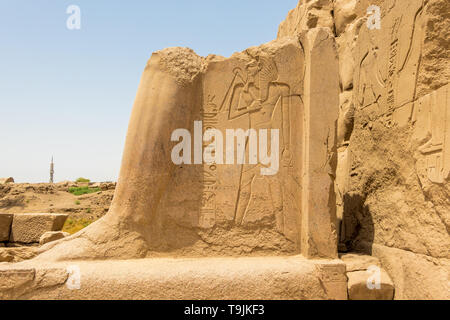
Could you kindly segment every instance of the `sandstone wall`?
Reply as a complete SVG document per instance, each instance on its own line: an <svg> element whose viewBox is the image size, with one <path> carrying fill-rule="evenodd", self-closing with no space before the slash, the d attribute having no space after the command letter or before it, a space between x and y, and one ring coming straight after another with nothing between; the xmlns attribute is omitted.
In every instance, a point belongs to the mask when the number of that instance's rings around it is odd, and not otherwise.
<svg viewBox="0 0 450 320"><path fill-rule="evenodd" d="M214 255L293 255L301 252L306 257L336 257L335 192L329 174L333 165L335 121L338 113L339 86L337 53L333 35L328 29L317 29L309 33L303 33L300 43L296 38L284 38L256 47L250 48L227 59L215 56L206 57L201 75L201 102L193 111L193 121L202 120L202 126L196 128L192 121L188 131L194 132L193 143L203 144L204 150L210 146L212 141L198 139L195 135L204 134L213 129L221 133L221 137L215 137L219 150L228 142L227 129L257 130L269 128L278 130L280 136L279 151L281 166L270 175L260 174L269 167L259 164L227 165L222 158L214 159L215 163L205 163L197 165L176 165L170 179L170 186L162 192L161 200L156 212L150 242L152 255L166 254L195 256ZM243 157L249 159L253 142L251 136L244 144ZM239 151L227 148L232 157L241 157ZM303 210L310 214L302 215ZM299 154L303 157L293 157Z"/></svg>
<svg viewBox="0 0 450 320"><path fill-rule="evenodd" d="M449 89L450 57L450 3L446 0L302 0L280 26L278 37L293 36L304 30L317 27L328 27L334 32L339 51L341 96L338 135L338 166L336 180L338 214L342 219L340 250L364 250L379 256L396 284L396 298L448 298L450 245L449 229L450 221L450 103ZM366 22L372 15L367 13L367 7L377 5L381 10L381 29L370 29Z"/></svg>

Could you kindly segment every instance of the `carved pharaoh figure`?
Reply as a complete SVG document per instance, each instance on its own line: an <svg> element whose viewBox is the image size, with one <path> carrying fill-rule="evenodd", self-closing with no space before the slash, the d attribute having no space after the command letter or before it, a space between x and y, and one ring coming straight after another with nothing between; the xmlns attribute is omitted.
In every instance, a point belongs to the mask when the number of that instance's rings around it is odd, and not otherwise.
<svg viewBox="0 0 450 320"><path fill-rule="evenodd" d="M232 120L244 116L248 116L248 128L256 130L263 129L278 129L282 132L281 151L283 163L288 166L291 162L290 145L290 121L289 117L290 109L290 89L288 85L278 81L278 72L277 67L273 60L262 54L253 58L248 51L251 61L247 63L245 74L241 68L236 68L230 90L224 101L224 106L228 112L228 119ZM241 168L241 174L238 197L236 204L234 221L237 225L244 222L252 193L252 185L260 172L262 164L251 164L245 163ZM278 175L266 177L272 195L277 227L278 231L283 229L283 191ZM281 112L281 123L274 120L274 112ZM246 136L246 154L249 154L249 136Z"/></svg>

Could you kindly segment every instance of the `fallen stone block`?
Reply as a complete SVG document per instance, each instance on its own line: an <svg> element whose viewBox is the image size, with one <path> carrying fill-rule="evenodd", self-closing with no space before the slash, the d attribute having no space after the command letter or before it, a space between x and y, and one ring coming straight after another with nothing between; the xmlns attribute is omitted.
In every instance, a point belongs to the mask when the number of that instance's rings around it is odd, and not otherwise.
<svg viewBox="0 0 450 320"><path fill-rule="evenodd" d="M3 292L3 291L18 288L28 283L32 282L35 277L35 269L18 269L14 270L0 270L0 291Z"/></svg>
<svg viewBox="0 0 450 320"><path fill-rule="evenodd" d="M59 240L66 237L70 235L69 233L60 231L50 231L45 233L40 237L39 244L41 246L47 243L54 241Z"/></svg>
<svg viewBox="0 0 450 320"><path fill-rule="evenodd" d="M0 241L8 241L10 236L11 225L13 220L13 215L11 214L0 213Z"/></svg>
<svg viewBox="0 0 450 320"><path fill-rule="evenodd" d="M11 177L7 177L9 178L0 178L0 184L4 184L13 183L15 182L13 178Z"/></svg>
<svg viewBox="0 0 450 320"><path fill-rule="evenodd" d="M28 213L26 214L15 214L13 220L10 237L10 242L29 243L39 243L41 236L48 231L61 231L68 216L67 214L32 213Z"/></svg>
<svg viewBox="0 0 450 320"><path fill-rule="evenodd" d="M395 285L395 300L450 300L450 284L449 280L450 268L450 260L443 258L439 259L424 255L415 253L408 251L384 246L376 244L371 244L370 247L373 255L377 257L381 262L384 268L389 274Z"/></svg>
<svg viewBox="0 0 450 320"><path fill-rule="evenodd" d="M394 285L390 277L384 270L379 268L378 271L370 272L369 270L363 271L347 272L348 282L348 296L349 300L393 300L394 296Z"/></svg>

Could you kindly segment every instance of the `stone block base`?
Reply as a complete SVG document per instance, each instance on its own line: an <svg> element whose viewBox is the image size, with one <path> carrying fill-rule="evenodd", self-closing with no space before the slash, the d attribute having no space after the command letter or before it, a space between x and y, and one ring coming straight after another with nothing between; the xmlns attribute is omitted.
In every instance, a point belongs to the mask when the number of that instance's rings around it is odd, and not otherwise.
<svg viewBox="0 0 450 320"><path fill-rule="evenodd" d="M263 300L293 299L300 300L325 299L347 299L347 279L345 273L345 264L339 260L308 260L300 256L287 257L171 259L165 258L120 261L72 262L45 264L29 261L16 264L0 264L0 299L94 299L109 300L113 299L152 300L179 299L186 300L220 300L224 299Z"/></svg>

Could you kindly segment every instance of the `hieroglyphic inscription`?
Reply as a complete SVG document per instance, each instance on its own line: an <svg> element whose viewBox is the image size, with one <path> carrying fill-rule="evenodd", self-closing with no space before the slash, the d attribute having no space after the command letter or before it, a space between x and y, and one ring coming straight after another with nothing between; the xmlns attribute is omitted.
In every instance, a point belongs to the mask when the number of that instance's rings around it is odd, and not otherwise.
<svg viewBox="0 0 450 320"><path fill-rule="evenodd" d="M420 29L422 6L422 0L411 0L404 6L394 2L384 17L385 31L375 31L361 28L358 39L356 60L360 62L356 69L355 79L356 91L355 100L359 105L359 109L363 110L364 118L369 121L380 120L385 126L390 127L395 124L403 127L410 122L413 105L418 66L420 63L422 34Z"/></svg>
<svg viewBox="0 0 450 320"><path fill-rule="evenodd" d="M417 164L417 169L422 182L426 178L435 183L443 183L450 178L450 100L449 91L450 85L447 85L419 99L417 111L414 117L415 123L414 139L422 141L422 145L419 147L420 157Z"/></svg>
<svg viewBox="0 0 450 320"><path fill-rule="evenodd" d="M401 19L395 19L394 23L391 30L391 40L389 48L388 59L388 69L386 85L386 101L387 107L385 111L386 113L387 123L391 124L393 112L395 111L396 105L396 99L395 95L397 88L396 89L397 71L397 58L399 47L398 30L400 23Z"/></svg>
<svg viewBox="0 0 450 320"><path fill-rule="evenodd" d="M201 199L201 205L199 215L199 226L202 228L211 228L215 225L216 219L216 202L217 180L217 168L216 164L205 164L203 167L202 181L203 187ZM208 96L208 100L206 106L201 110L201 114L203 123L203 134L209 130L216 129L218 122L218 109L214 102L215 96ZM203 141L203 149L208 146L208 142Z"/></svg>
<svg viewBox="0 0 450 320"><path fill-rule="evenodd" d="M395 92L394 83L394 77L396 70L396 60L398 43L398 39L395 39L393 43L391 44L390 48L388 65L388 69L387 92L387 97L388 113L394 112L393 111L395 107L395 99L394 90Z"/></svg>

